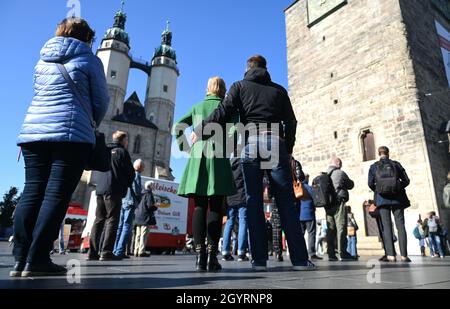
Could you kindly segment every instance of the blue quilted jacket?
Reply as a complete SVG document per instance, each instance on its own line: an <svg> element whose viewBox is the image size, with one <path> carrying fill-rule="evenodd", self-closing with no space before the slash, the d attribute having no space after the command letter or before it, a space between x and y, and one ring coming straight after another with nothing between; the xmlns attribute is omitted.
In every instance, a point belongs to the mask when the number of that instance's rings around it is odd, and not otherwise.
<svg viewBox="0 0 450 309"><path fill-rule="evenodd" d="M19 145L34 142L66 142L95 144L95 136L89 117L74 94L55 64L59 62L64 64L69 74L72 78L94 118L98 126L106 114L109 102L108 92L103 65L100 59L92 53L91 48L85 43L74 38L62 37L55 37L48 41L41 50L41 57L35 68L34 83L34 97L26 115L17 143Z"/></svg>

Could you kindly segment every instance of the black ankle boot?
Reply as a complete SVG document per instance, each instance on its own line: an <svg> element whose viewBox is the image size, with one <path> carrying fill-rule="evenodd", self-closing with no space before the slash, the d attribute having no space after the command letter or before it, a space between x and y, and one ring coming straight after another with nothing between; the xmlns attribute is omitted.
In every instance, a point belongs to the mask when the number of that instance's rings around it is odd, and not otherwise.
<svg viewBox="0 0 450 309"><path fill-rule="evenodd" d="M206 247L205 245L197 245L196 248L197 255L196 266L196 270L199 272L206 272L207 270L207 262L208 258L207 254Z"/></svg>
<svg viewBox="0 0 450 309"><path fill-rule="evenodd" d="M216 272L221 270L222 268L217 258L217 256L218 246L208 245L208 271L212 272Z"/></svg>

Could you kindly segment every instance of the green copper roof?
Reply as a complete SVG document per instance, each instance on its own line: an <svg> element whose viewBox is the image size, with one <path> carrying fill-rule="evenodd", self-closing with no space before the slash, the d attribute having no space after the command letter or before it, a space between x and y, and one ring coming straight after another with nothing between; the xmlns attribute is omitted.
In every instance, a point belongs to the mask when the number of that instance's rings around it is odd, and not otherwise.
<svg viewBox="0 0 450 309"><path fill-rule="evenodd" d="M125 30L125 25L127 18L127 17L123 10L124 1L122 1L122 6L121 10L116 13L114 19L114 23L113 27L108 29L105 34L104 39L114 39L122 42L128 45L129 47L130 40L129 35Z"/></svg>
<svg viewBox="0 0 450 309"><path fill-rule="evenodd" d="M176 61L176 51L171 47L172 43L172 33L169 28L170 23L168 22L167 21L167 26L165 30L162 34L161 36L162 40L161 39L161 44L157 49L156 47L155 52L153 58L160 57L162 56L170 58Z"/></svg>

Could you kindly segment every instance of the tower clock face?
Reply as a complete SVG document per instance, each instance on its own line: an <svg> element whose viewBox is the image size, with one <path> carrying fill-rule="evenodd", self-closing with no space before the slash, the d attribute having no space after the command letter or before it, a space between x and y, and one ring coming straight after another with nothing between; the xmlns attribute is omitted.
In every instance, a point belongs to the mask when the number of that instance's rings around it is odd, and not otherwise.
<svg viewBox="0 0 450 309"><path fill-rule="evenodd" d="M347 0L308 0L308 23L310 27L317 23L338 9L346 4L347 4Z"/></svg>

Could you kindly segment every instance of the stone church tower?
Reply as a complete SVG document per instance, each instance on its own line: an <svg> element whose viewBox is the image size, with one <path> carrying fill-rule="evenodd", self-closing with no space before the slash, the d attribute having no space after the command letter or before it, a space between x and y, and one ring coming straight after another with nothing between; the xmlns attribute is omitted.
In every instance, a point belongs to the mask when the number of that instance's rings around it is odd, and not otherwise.
<svg viewBox="0 0 450 309"><path fill-rule="evenodd" d="M115 14L113 27L107 30L97 53L103 64L110 97L109 107L106 116L98 129L106 135L107 141L111 142L113 132L120 130L127 132L129 139L129 146L128 150L133 160L142 159L145 164L144 176L169 180L174 180L170 167L171 147L172 137L170 133L173 122L176 96L177 83L179 72L177 65L176 53L172 46L172 33L169 28L169 23L162 35L161 45L156 49L151 63L134 60L130 54L130 38L125 29L127 17L122 9ZM124 98L127 92L130 69L138 69L148 74L148 81L145 101L141 103L136 91L128 98ZM95 188L96 179L99 175L95 172L85 172L79 185L74 195L74 200L81 202L87 207L91 193Z"/></svg>
<svg viewBox="0 0 450 309"><path fill-rule="evenodd" d="M374 197L367 185L368 168L377 160L376 148L383 145L390 147L392 159L402 162L411 180L411 185L406 189L412 205L406 212L406 224L409 240L409 250L413 254L419 249L411 233L420 214L422 218L431 210L435 210L450 228L450 210L443 208L442 191L450 165L448 146L445 142L446 137L438 130L442 123L450 118L449 80L450 76L450 58L445 58L445 47L449 48L450 44L441 34L445 32L450 33L450 0L299 0L285 10L286 19L289 79L289 90L298 121L297 140L294 154L303 164L306 171L313 177L326 169L332 155L336 155L343 159L343 168L355 182L355 189L350 192L351 198L349 202L360 226L358 233L362 240L361 250L371 254L377 243L373 227L373 223L362 207L364 201Z"/></svg>

